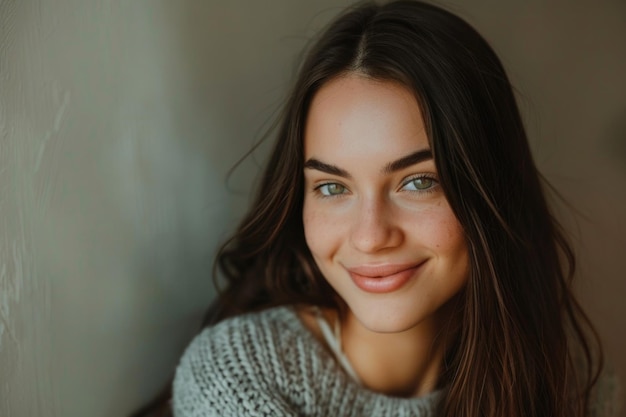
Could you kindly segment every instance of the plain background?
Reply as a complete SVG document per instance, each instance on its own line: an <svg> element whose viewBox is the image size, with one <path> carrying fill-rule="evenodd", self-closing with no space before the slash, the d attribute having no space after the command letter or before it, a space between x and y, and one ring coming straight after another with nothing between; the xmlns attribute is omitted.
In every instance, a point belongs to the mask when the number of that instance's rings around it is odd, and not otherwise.
<svg viewBox="0 0 626 417"><path fill-rule="evenodd" d="M169 376L212 296L211 269L213 253L244 212L267 147L262 147L226 181L226 173L260 136L291 82L298 56L308 39L350 1L240 0L133 0L0 0L0 416L122 416L151 396ZM622 0L530 0L526 1L454 0L445 5L467 19L491 42L506 66L515 85L537 163L548 179L577 212L559 203L559 215L572 237L579 259L579 295L606 342L606 350L622 377L626 374L626 302L626 80L626 3Z"/></svg>

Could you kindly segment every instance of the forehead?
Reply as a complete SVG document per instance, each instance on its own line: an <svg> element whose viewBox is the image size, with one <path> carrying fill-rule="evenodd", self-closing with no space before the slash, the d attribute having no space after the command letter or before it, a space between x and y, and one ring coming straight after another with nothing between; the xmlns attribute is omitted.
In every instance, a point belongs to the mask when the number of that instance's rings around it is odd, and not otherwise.
<svg viewBox="0 0 626 417"><path fill-rule="evenodd" d="M305 156L310 157L331 152L338 155L347 153L356 158L363 152L392 156L420 149L428 149L429 145L419 104L412 91L396 82L375 80L362 75L353 74L334 78L323 85L313 98L307 117L304 135Z"/></svg>

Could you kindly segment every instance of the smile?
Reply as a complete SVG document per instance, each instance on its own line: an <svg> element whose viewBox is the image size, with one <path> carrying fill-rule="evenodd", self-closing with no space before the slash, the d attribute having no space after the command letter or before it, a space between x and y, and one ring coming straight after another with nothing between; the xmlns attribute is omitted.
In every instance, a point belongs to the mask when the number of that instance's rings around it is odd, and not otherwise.
<svg viewBox="0 0 626 417"><path fill-rule="evenodd" d="M416 264L394 264L371 266L363 266L346 268L354 284L362 290L371 293L386 293L396 291L405 285L416 273L425 262L421 262Z"/></svg>

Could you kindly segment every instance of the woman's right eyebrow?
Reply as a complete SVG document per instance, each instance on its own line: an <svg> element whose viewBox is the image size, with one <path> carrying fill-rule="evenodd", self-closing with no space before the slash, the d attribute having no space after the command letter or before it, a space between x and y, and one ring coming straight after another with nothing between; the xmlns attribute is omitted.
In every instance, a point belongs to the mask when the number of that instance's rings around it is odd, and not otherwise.
<svg viewBox="0 0 626 417"><path fill-rule="evenodd" d="M305 161L304 168L312 169L316 170L348 179L352 178L350 174L345 170L333 165L325 163L313 158Z"/></svg>

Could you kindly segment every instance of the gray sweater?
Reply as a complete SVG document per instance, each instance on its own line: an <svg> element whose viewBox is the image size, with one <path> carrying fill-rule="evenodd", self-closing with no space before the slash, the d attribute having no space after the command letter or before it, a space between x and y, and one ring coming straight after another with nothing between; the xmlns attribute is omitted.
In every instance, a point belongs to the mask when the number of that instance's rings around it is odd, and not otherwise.
<svg viewBox="0 0 626 417"><path fill-rule="evenodd" d="M363 416L382 417L434 417L437 404L443 394L439 391L420 398L398 398L371 391L359 385L346 374L329 351L313 336L290 307L279 307L256 313L248 314L223 321L199 334L186 350L177 369L173 389L173 410L176 417L208 417L215 416L250 417L263 416L284 417L288 416L351 417ZM614 380L606 379L600 382L592 416L607 417L615 415L616 384Z"/></svg>

